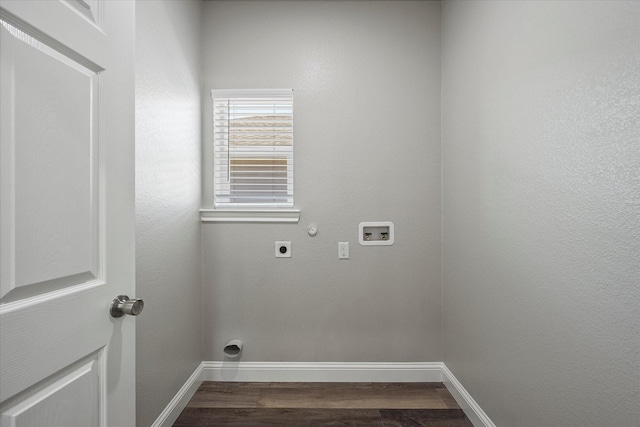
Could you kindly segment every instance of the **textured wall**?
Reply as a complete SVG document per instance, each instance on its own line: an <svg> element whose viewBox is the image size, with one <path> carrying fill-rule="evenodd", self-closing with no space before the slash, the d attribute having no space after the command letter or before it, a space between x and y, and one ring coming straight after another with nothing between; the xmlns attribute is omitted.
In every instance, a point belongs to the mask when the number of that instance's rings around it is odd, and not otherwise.
<svg viewBox="0 0 640 427"><path fill-rule="evenodd" d="M200 206L201 181L200 18L201 2L177 1L136 1L137 34L136 41L136 245L137 295L146 302L145 310L137 319L137 426L148 426L154 421L202 360L202 288L201 237L198 210Z"/></svg>
<svg viewBox="0 0 640 427"><path fill-rule="evenodd" d="M441 361L440 148L440 91L439 32L440 6L438 2L285 2L217 1L204 3L204 135L211 133L210 89L261 88L293 88L295 100L295 203L303 212L298 225L248 224L203 224L205 360L223 360L222 347L229 338L244 339L243 361ZM365 247L357 244L358 224L362 221L394 221L396 234L394 246ZM292 259L274 259L275 240L292 240ZM337 241L350 241L351 259L337 260ZM305 231L310 222L319 224L319 234L312 238Z"/></svg>
<svg viewBox="0 0 640 427"><path fill-rule="evenodd" d="M443 105L444 361L498 426L635 426L640 424L640 268L639 225L640 203L640 2L493 2L480 1L443 3Z"/></svg>

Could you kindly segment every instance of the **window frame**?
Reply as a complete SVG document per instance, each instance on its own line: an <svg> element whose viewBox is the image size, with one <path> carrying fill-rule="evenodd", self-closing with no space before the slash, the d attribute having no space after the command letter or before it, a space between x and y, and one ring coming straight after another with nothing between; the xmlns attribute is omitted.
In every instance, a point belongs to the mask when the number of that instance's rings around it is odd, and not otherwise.
<svg viewBox="0 0 640 427"><path fill-rule="evenodd" d="M205 158L203 174L204 178L203 193L203 207L200 211L202 222L241 222L298 223L300 216L300 210L295 207L293 196L293 182L288 183L292 201L290 207L267 207L263 204L239 203L227 203L221 206L214 204L214 196L215 187L214 183L216 158L215 154L214 129L214 98L250 98L286 96L291 98L293 109L293 89L254 89L224 90L214 89L210 91L212 101L208 103L209 111L209 119L205 128L207 135L203 149ZM284 150L291 152L287 157L293 162L294 156L293 142L290 150ZM291 173L287 172L287 179L293 178L293 163ZM261 150L253 146L254 153ZM272 151L274 146L268 146Z"/></svg>

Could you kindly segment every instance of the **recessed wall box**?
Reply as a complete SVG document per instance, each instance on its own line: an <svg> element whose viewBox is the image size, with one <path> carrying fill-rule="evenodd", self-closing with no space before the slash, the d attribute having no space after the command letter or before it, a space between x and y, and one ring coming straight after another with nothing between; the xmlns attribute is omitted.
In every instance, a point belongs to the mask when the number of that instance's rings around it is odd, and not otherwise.
<svg viewBox="0 0 640 427"><path fill-rule="evenodd" d="M291 241L276 241L275 244L275 257L278 258L291 258Z"/></svg>
<svg viewBox="0 0 640 427"><path fill-rule="evenodd" d="M359 224L359 243L362 245L393 245L394 241L394 223L386 221L384 222L363 222Z"/></svg>

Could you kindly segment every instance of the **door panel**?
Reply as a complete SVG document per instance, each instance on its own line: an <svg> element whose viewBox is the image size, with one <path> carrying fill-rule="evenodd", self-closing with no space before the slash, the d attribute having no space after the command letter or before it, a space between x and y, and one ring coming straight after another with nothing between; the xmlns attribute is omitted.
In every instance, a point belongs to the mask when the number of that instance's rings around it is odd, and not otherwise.
<svg viewBox="0 0 640 427"><path fill-rule="evenodd" d="M2 424L18 427L50 426L71 427L96 427L104 424L99 418L99 407L104 397L103 386L103 379L104 361L103 352L99 351L95 354L56 375L54 379L48 381L40 387L35 387L25 399L15 401L10 403L2 415Z"/></svg>
<svg viewBox="0 0 640 427"><path fill-rule="evenodd" d="M105 338L111 333L109 325L105 320L105 313L107 308L101 299L101 285L94 288L70 291L63 291L40 297L26 303L22 301L3 307L0 329L1 336L0 357L2 369L0 375L2 382L0 389L0 401L4 401L70 366L80 359L101 349L107 344Z"/></svg>
<svg viewBox="0 0 640 427"><path fill-rule="evenodd" d="M101 5L99 0L70 0L65 2L70 8L74 9L77 13L85 18L89 22L95 25L100 28L102 27Z"/></svg>
<svg viewBox="0 0 640 427"><path fill-rule="evenodd" d="M109 316L109 304L116 295L134 295L134 123L133 78L134 2L68 0L24 1L0 0L0 80L2 95L0 102L0 426L132 426L135 422L134 390L135 368L135 321L131 316L115 319Z"/></svg>
<svg viewBox="0 0 640 427"><path fill-rule="evenodd" d="M13 156L14 175L5 185L21 189L6 206L12 208L12 224L7 224L7 230L21 237L14 244L15 257L13 274L3 280L1 297L22 287L11 299L42 293L43 290L96 280L99 267L97 258L99 241L97 185L97 131L98 74L5 22L0 29L2 33L2 61L7 72L3 75L4 85L11 95L2 101L13 114L5 117L2 124L10 133L2 147Z"/></svg>

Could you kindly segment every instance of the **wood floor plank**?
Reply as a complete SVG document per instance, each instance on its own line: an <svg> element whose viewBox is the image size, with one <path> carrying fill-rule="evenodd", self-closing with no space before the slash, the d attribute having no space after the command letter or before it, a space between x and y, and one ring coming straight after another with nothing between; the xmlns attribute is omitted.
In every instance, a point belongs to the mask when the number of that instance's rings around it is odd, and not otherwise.
<svg viewBox="0 0 640 427"><path fill-rule="evenodd" d="M445 400L447 393L443 386L439 387L431 383L207 383L202 385L187 407L247 408L260 407L285 408L334 408L357 409L444 409L451 408L451 402L454 402L453 408L457 408L453 399Z"/></svg>
<svg viewBox="0 0 640 427"><path fill-rule="evenodd" d="M271 426L294 427L306 426L329 427L337 426L352 427L384 427L378 410L369 410L347 409L335 410L302 408L298 409L276 408L227 409L223 408L188 408L183 412L174 425L174 427L266 427Z"/></svg>
<svg viewBox="0 0 640 427"><path fill-rule="evenodd" d="M474 427L461 409L429 410L431 409L411 410L386 410L382 409L380 413L384 427Z"/></svg>
<svg viewBox="0 0 640 427"><path fill-rule="evenodd" d="M221 382L217 383L211 382L204 382L199 388L186 407L225 408L253 408L257 406L257 402L262 393L262 389L251 384L247 383L235 383Z"/></svg>
<svg viewBox="0 0 640 427"><path fill-rule="evenodd" d="M311 395L307 393L294 394L290 393L283 393L261 397L258 401L258 407L281 408L307 408L311 407L320 408L367 409L419 409L423 408L436 409L448 409L447 405L438 395L426 397L424 396L395 396L391 395L387 397L382 396L360 395L350 395L346 393L331 398L323 394L315 395Z"/></svg>
<svg viewBox="0 0 640 427"><path fill-rule="evenodd" d="M259 383L237 382L204 382L176 421L173 427L208 427L212 426L227 427L309 426L408 427L473 427L470 422L442 383Z"/></svg>
<svg viewBox="0 0 640 427"><path fill-rule="evenodd" d="M448 409L460 409L459 405L457 403L454 398L444 385L440 386L442 387L436 388L436 391Z"/></svg>

